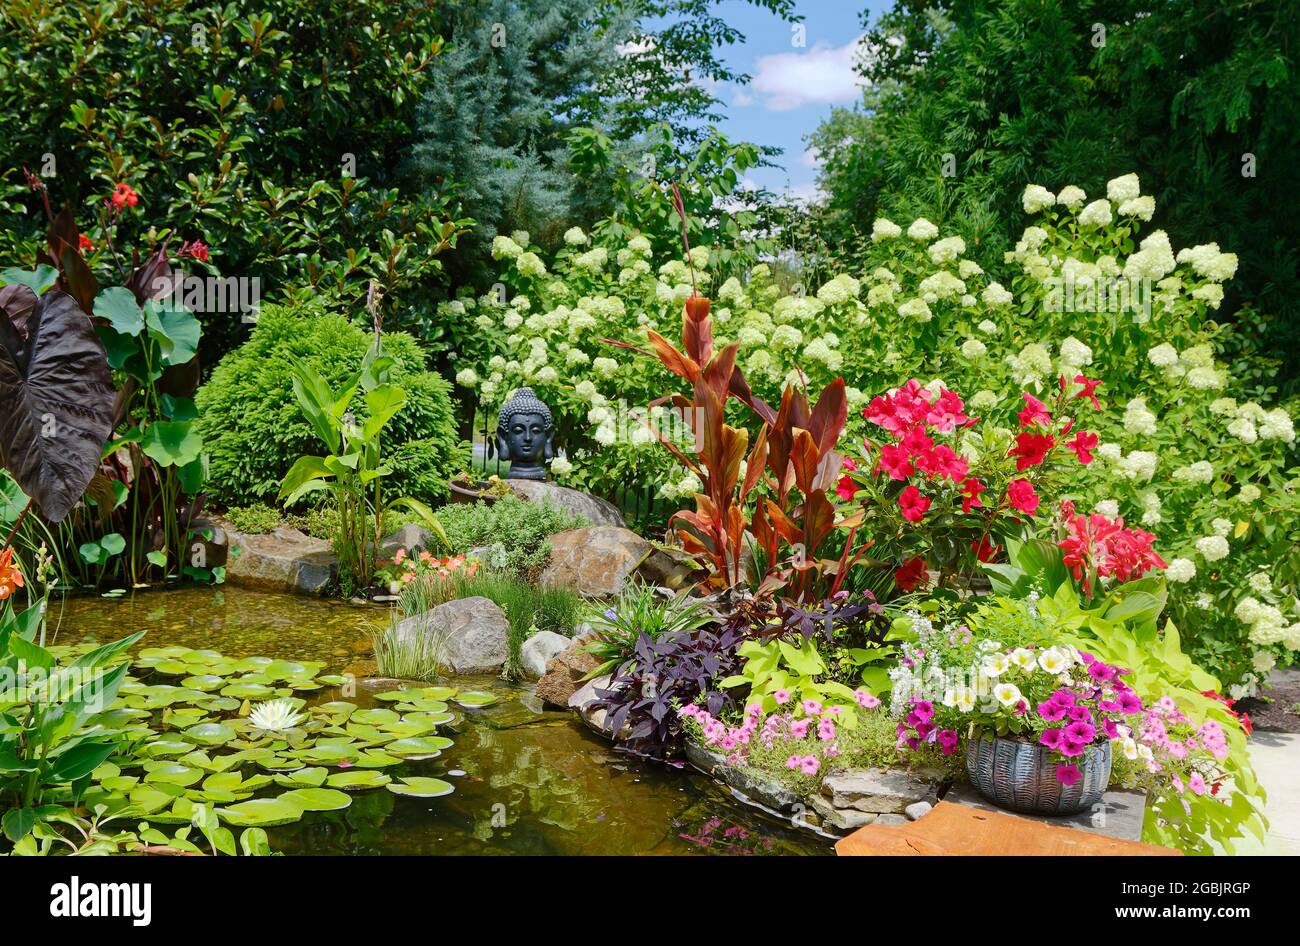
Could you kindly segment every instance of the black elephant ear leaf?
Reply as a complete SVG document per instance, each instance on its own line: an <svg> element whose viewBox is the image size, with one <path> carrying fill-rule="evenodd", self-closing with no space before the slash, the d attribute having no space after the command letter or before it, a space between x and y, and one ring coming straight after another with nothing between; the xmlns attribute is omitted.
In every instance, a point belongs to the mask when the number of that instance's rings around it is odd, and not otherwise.
<svg viewBox="0 0 1300 946"><path fill-rule="evenodd" d="M52 522L60 522L80 499L98 468L102 449L111 431L114 392L105 352L88 317L72 297L58 290L42 296L30 321L30 333L23 351L13 348L13 336L0 333L0 445L4 466L23 490L36 501L45 517Z"/></svg>

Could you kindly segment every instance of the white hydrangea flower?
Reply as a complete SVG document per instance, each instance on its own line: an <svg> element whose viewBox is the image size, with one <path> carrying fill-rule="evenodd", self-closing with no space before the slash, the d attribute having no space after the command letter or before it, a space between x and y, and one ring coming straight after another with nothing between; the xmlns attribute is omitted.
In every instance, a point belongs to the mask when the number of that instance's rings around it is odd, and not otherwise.
<svg viewBox="0 0 1300 946"><path fill-rule="evenodd" d="M953 236L935 241L927 250L930 259L936 264L941 264L953 261L964 254L966 250L965 241L959 236Z"/></svg>
<svg viewBox="0 0 1300 946"><path fill-rule="evenodd" d="M1249 416L1239 416L1229 423L1227 429L1230 434L1247 444L1254 444L1258 439L1258 434L1255 423Z"/></svg>
<svg viewBox="0 0 1300 946"><path fill-rule="evenodd" d="M978 330L986 334L991 335L997 333L998 329L997 324L990 320L986 319L980 322L977 326Z"/></svg>
<svg viewBox="0 0 1300 946"><path fill-rule="evenodd" d="M616 360L611 358L602 356L594 359L592 363L593 368L601 377L611 377L618 369L618 364Z"/></svg>
<svg viewBox="0 0 1300 946"><path fill-rule="evenodd" d="M587 235L580 227L574 226L564 232L563 238L565 243L571 246L576 246L585 245L588 240Z"/></svg>
<svg viewBox="0 0 1300 946"><path fill-rule="evenodd" d="M966 287L964 282L954 275L946 270L939 270L922 280L918 287L923 299L927 301L934 301L951 297L965 292Z"/></svg>
<svg viewBox="0 0 1300 946"><path fill-rule="evenodd" d="M1241 487L1237 495L1237 499L1245 503L1250 504L1258 501L1261 496L1261 491L1259 487L1252 483L1247 483Z"/></svg>
<svg viewBox="0 0 1300 946"><path fill-rule="evenodd" d="M1113 219L1112 209L1109 201L1105 199L1098 199L1088 204L1079 215L1078 219L1080 224L1090 227L1103 227L1109 225Z"/></svg>
<svg viewBox="0 0 1300 946"><path fill-rule="evenodd" d="M557 456L551 462L550 468L552 473L557 476L565 476L572 472L573 468L572 463L566 458L562 456Z"/></svg>
<svg viewBox="0 0 1300 946"><path fill-rule="evenodd" d="M1149 410L1144 397L1135 397L1128 402L1123 419L1124 428L1128 433L1145 436L1154 435L1157 429L1157 419L1155 414Z"/></svg>
<svg viewBox="0 0 1300 946"><path fill-rule="evenodd" d="M961 345L961 352L963 356L971 360L976 360L983 357L987 352L987 348L984 343L976 339L968 339Z"/></svg>
<svg viewBox="0 0 1300 946"><path fill-rule="evenodd" d="M1225 384L1223 373L1210 366L1200 366L1187 371L1186 380L1190 388L1198 390L1218 390L1223 388Z"/></svg>
<svg viewBox="0 0 1300 946"><path fill-rule="evenodd" d="M1175 583L1185 583L1190 581L1196 576L1196 566L1190 559L1180 557L1172 560L1166 568L1165 576L1168 581Z"/></svg>
<svg viewBox="0 0 1300 946"><path fill-rule="evenodd" d="M543 367L538 370L535 376L535 380L544 384L554 384L558 379L558 373L554 367L548 365Z"/></svg>
<svg viewBox="0 0 1300 946"><path fill-rule="evenodd" d="M1095 511L1108 518L1113 519L1119 515L1119 505L1117 501L1113 499L1106 499L1096 503L1094 507Z"/></svg>
<svg viewBox="0 0 1300 946"><path fill-rule="evenodd" d="M918 218L909 227L907 233L912 240L919 241L928 241L937 237L939 233L937 226L925 218Z"/></svg>
<svg viewBox="0 0 1300 946"><path fill-rule="evenodd" d="M847 274L840 274L819 288L816 299L828 305L841 304L857 298L860 288L860 282Z"/></svg>
<svg viewBox="0 0 1300 946"><path fill-rule="evenodd" d="M628 249L638 256L645 257L649 257L652 251L651 245L648 239L643 236L639 235L630 239L627 245Z"/></svg>
<svg viewBox="0 0 1300 946"><path fill-rule="evenodd" d="M516 266L521 275L539 278L547 274L546 266L538 255L532 252L523 252L516 260Z"/></svg>
<svg viewBox="0 0 1300 946"><path fill-rule="evenodd" d="M1117 203L1138 198L1141 193L1139 178L1136 173L1130 173L1111 180L1107 182L1107 197L1112 201Z"/></svg>
<svg viewBox="0 0 1300 946"><path fill-rule="evenodd" d="M1218 561L1226 557L1230 552L1228 541L1221 535L1212 535L1199 538L1195 544L1197 551L1204 557L1207 562L1213 562Z"/></svg>
<svg viewBox="0 0 1300 946"><path fill-rule="evenodd" d="M574 258L574 265L581 269L587 270L591 272L601 272L608 261L608 251L602 247L597 247L587 252L580 254Z"/></svg>
<svg viewBox="0 0 1300 946"><path fill-rule="evenodd" d="M928 304L923 299L910 299L898 306L897 311L900 316L915 318L923 323L932 320L932 313Z"/></svg>
<svg viewBox="0 0 1300 946"><path fill-rule="evenodd" d="M1293 421L1283 409L1275 408L1267 413L1260 425L1258 431L1260 438L1267 440L1280 440L1288 444L1295 440L1295 431Z"/></svg>
<svg viewBox="0 0 1300 946"><path fill-rule="evenodd" d="M998 402L998 396L992 391L984 388L972 396L969 400L970 406L978 410L987 410L995 406Z"/></svg>
<svg viewBox="0 0 1300 946"><path fill-rule="evenodd" d="M1077 211L1083 204L1086 200L1086 194L1084 190L1074 185L1067 185L1058 194L1056 200L1059 205L1063 206L1072 211Z"/></svg>
<svg viewBox="0 0 1300 946"><path fill-rule="evenodd" d="M873 222L872 233L872 238L873 242L879 242L883 240L896 238L901 235L902 231L901 227L886 218L878 218Z"/></svg>
<svg viewBox="0 0 1300 946"><path fill-rule="evenodd" d="M1214 534L1225 538L1233 529L1233 524L1230 520L1220 517L1215 517L1211 523L1212 529Z"/></svg>
<svg viewBox="0 0 1300 946"><path fill-rule="evenodd" d="M1149 481L1154 475L1158 461L1157 453L1148 451L1133 451L1122 460L1121 471L1124 476L1140 481Z"/></svg>
<svg viewBox="0 0 1300 946"><path fill-rule="evenodd" d="M1030 184L1026 188L1022 196L1022 204L1026 213L1036 213L1049 208L1056 203L1056 195L1040 185Z"/></svg>
<svg viewBox="0 0 1300 946"><path fill-rule="evenodd" d="M1248 584L1251 589L1258 594L1267 594L1272 590L1270 575L1261 571L1250 576L1248 580Z"/></svg>
<svg viewBox="0 0 1300 946"><path fill-rule="evenodd" d="M1069 336L1061 342L1059 349L1059 361L1065 374L1069 374L1091 363L1093 359L1093 352L1091 348L1073 336Z"/></svg>
<svg viewBox="0 0 1300 946"><path fill-rule="evenodd" d="M995 281L989 283L981 294L982 301L987 305L994 308L1011 303L1014 298L1013 294L999 283Z"/></svg>
<svg viewBox="0 0 1300 946"><path fill-rule="evenodd" d="M1155 200L1149 196L1141 196L1122 202L1117 209L1119 215L1129 217L1135 217L1140 220L1146 222L1151 220L1155 210Z"/></svg>
<svg viewBox="0 0 1300 946"><path fill-rule="evenodd" d="M977 263L972 260L962 259L958 265L958 275L963 279L969 279L984 272L983 268Z"/></svg>
<svg viewBox="0 0 1300 946"><path fill-rule="evenodd" d="M471 368L464 368L457 373L455 379L457 384L464 387L474 387L478 382L478 374Z"/></svg>
<svg viewBox="0 0 1300 946"><path fill-rule="evenodd" d="M493 238L492 247L492 255L495 260L516 259L523 253L523 249L510 237L499 235Z"/></svg>
<svg viewBox="0 0 1300 946"><path fill-rule="evenodd" d="M697 268L706 268L709 264L711 258L710 249L705 246L695 246L690 249L689 254L689 260L692 265Z"/></svg>
<svg viewBox="0 0 1300 946"><path fill-rule="evenodd" d="M597 395L597 391L593 382L589 380L584 380L575 385L575 393L580 398L587 401L593 401Z"/></svg>
<svg viewBox="0 0 1300 946"><path fill-rule="evenodd" d="M1209 461L1201 460L1175 470L1172 475L1175 480L1200 484L1210 483L1214 478L1215 474L1214 467Z"/></svg>
<svg viewBox="0 0 1300 946"><path fill-rule="evenodd" d="M1178 351L1168 343L1163 343L1147 351L1147 357L1151 364L1157 367L1164 368L1178 364Z"/></svg>
<svg viewBox="0 0 1300 946"><path fill-rule="evenodd" d="M1052 372L1052 361L1050 352L1044 345L1036 343L1029 343L1018 354L1011 359L1012 367L1016 370L1018 383L1025 384L1038 380Z"/></svg>
<svg viewBox="0 0 1300 946"><path fill-rule="evenodd" d="M1142 240L1139 250L1128 257L1124 267L1124 275L1130 279L1141 279L1160 280L1176 268L1176 262L1167 233L1159 229Z"/></svg>

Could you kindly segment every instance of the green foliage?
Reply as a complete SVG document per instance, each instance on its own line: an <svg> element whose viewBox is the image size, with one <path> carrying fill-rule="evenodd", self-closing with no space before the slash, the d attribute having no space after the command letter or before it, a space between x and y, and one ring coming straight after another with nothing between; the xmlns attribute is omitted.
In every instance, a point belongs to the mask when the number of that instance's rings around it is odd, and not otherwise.
<svg viewBox="0 0 1300 946"><path fill-rule="evenodd" d="M605 674L632 657L639 637L644 634L653 642L667 635L696 630L710 622L713 618L700 602L681 594L668 598L663 597L655 587L638 581L627 588L606 608L593 610L588 617L595 638L586 645L586 651L603 662L585 676L592 678Z"/></svg>
<svg viewBox="0 0 1300 946"><path fill-rule="evenodd" d="M425 504L409 497L385 499L382 480L393 472L380 440L389 422L406 404L406 391L390 381L395 360L385 352L378 332L363 357L360 369L336 389L305 361L291 357L294 393L299 407L328 453L324 456L306 454L299 458L285 475L278 497L291 506L310 493L328 491L338 516L333 548L339 558L339 574L345 592L368 587L375 573L379 546L386 533L385 516L390 507L414 511L445 541L440 524ZM354 403L365 408L363 415L353 414Z"/></svg>
<svg viewBox="0 0 1300 946"><path fill-rule="evenodd" d="M827 707L838 706L848 709L856 706L855 689L833 678L815 637L802 638L797 635L765 641L747 640L739 647L738 655L745 660L741 672L723 679L720 685L725 688L745 687L749 695L743 699L744 704L759 703L766 714L796 707L806 700L813 700ZM880 690L886 685L883 670L873 666L889 656L889 651L882 649L853 648L847 652L847 658L859 667L865 689ZM851 712L844 715L843 725L850 729L855 723L857 716Z"/></svg>
<svg viewBox="0 0 1300 946"><path fill-rule="evenodd" d="M294 400L291 356L314 369L332 386L340 386L354 370L371 344L372 335L306 302L300 305L264 307L251 339L222 360L196 398L201 417L200 426L209 455L210 489L216 499L231 505L245 505L272 500L292 463L314 445L313 433ZM414 339L399 332L384 336L385 350L393 357L392 380L406 392L407 403L389 424L385 449L393 469L391 480L393 489L431 504L446 493L446 481L458 465L458 440L447 383L424 367L424 357ZM365 416L363 405L358 404L358 416Z"/></svg>
<svg viewBox="0 0 1300 946"><path fill-rule="evenodd" d="M355 309L375 279L399 308L439 279L438 255L460 232L441 203L415 194L394 170L393 155L409 150L418 95L442 47L439 6L427 0L365 0L340 13L309 0L238 0L231 2L149 5L103 2L88 7L6 4L0 11L0 83L12 93L0 117L0 140L6 141L0 181L14 185L20 164L46 176L56 202L96 218L116 184L133 184L150 218L182 240L200 240L211 249L209 272L260 278L265 299L299 291L324 296L341 310ZM22 219L34 198L0 187L0 258L27 258L35 250ZM205 325L210 355L227 351L239 338L240 322L230 318L211 318ZM118 246L135 243L149 227L128 212ZM97 267L111 262L100 231L90 230Z"/></svg>
<svg viewBox="0 0 1300 946"><path fill-rule="evenodd" d="M1279 350L1295 353L1300 330L1295 249L1300 237L1290 206L1290 174L1300 152L1296 106L1299 75L1290 65L1300 26L1289 0L1228 4L1205 0L1177 4L1139 0L978 0L972 2L900 0L868 30L867 43L874 52L862 65L868 84L860 110L838 110L810 140L824 158L821 186L829 194L824 231L841 254L854 259L865 242L859 229L878 216L928 216L998 257L1016 241L1016 195L1030 182L1069 180L1091 190L1133 166L1143 168L1161 205L1160 224L1187 244L1218 240L1226 249L1244 254L1241 281L1228 312L1242 299L1280 315L1272 336Z"/></svg>
<svg viewBox="0 0 1300 946"><path fill-rule="evenodd" d="M499 497L494 503L450 504L440 509L439 516L452 553L465 553L475 548L487 547L486 562L492 568L520 576L530 575L545 565L550 552L549 537L557 533L590 525L584 517L572 515L547 503L535 503L511 495Z"/></svg>
<svg viewBox="0 0 1300 946"><path fill-rule="evenodd" d="M245 507L233 507L225 511L224 517L236 531L246 534L265 534L271 532L281 524L282 520L279 510L263 504L256 504Z"/></svg>

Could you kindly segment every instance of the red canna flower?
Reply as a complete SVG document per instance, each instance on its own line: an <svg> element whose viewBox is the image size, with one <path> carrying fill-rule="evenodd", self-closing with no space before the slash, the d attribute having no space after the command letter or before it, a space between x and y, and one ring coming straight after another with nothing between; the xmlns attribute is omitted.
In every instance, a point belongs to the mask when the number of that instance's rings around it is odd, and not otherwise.
<svg viewBox="0 0 1300 946"><path fill-rule="evenodd" d="M1001 550L1001 546L991 543L987 536L982 536L979 540L971 541L971 550L976 554L977 560L982 563L989 563L995 560Z"/></svg>
<svg viewBox="0 0 1300 946"><path fill-rule="evenodd" d="M113 205L120 210L124 207L134 207L138 204L139 196L137 191L127 183L119 183L115 188L110 200Z"/></svg>
<svg viewBox="0 0 1300 946"><path fill-rule="evenodd" d="M78 248L81 253L94 252L95 247L91 240L84 234L79 234Z"/></svg>
<svg viewBox="0 0 1300 946"><path fill-rule="evenodd" d="M24 587L24 580L20 570L13 562L14 552L13 548L7 548L0 552L0 601L7 600L16 589Z"/></svg>
<svg viewBox="0 0 1300 946"><path fill-rule="evenodd" d="M200 262L207 262L209 257L209 247L199 240L182 244L179 253L180 257L184 258L188 257L196 260Z"/></svg>

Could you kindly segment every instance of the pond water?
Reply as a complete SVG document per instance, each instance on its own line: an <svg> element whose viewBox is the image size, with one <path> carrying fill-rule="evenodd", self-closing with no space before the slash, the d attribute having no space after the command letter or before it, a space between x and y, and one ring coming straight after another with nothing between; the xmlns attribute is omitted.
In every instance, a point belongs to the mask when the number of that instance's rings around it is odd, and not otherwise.
<svg viewBox="0 0 1300 946"><path fill-rule="evenodd" d="M502 701L483 709L467 710L447 734L456 744L434 760L404 763L397 774L441 777L457 786L453 794L437 798L400 797L383 790L360 792L344 811L309 813L298 823L267 829L273 848L289 854L366 855L489 854L831 854L831 842L737 801L722 787L695 772L642 761L615 751L570 714L530 709L529 690L486 677L448 679L450 685L494 691ZM58 625L58 643L113 640L142 629L147 632L139 647L181 646L213 649L232 657L260 656L325 662L328 672L342 672L361 655L369 655L368 631L387 620L382 609L226 587L150 592L115 599L79 598L51 605L51 626ZM359 687L354 696L329 687L318 696L323 700L346 698L363 706L373 704L369 694L391 686Z"/></svg>

